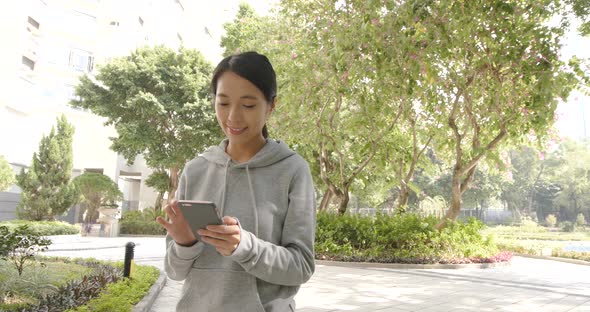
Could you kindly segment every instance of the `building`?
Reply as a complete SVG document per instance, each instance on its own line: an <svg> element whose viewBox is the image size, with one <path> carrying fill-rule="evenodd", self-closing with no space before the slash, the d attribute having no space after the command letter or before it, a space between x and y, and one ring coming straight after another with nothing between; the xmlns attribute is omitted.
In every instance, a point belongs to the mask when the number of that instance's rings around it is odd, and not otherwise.
<svg viewBox="0 0 590 312"><path fill-rule="evenodd" d="M208 34L202 31L195 35L194 7L187 8L182 0L25 0L0 4L0 40L4 43L0 60L0 82L3 90L0 94L0 152L11 164L16 172L28 166L43 134L48 134L52 126L56 125L56 118L62 114L75 126L74 149L74 176L86 171L101 172L117 182L124 195L123 209L141 209L152 206L156 198L156 192L142 182L152 173L140 156L133 165L128 166L123 158L109 149L110 143L109 137L116 135L115 128L103 126L104 119L88 112L70 107L67 102L74 96L74 88L81 75L94 72L97 64L107 62L114 57L127 55L139 46L162 44L174 48L184 45L193 48L206 43L201 39ZM0 193L0 221L15 218L14 210L19 198L20 189L14 185L9 191ZM74 208L65 220L76 223L80 217Z"/></svg>

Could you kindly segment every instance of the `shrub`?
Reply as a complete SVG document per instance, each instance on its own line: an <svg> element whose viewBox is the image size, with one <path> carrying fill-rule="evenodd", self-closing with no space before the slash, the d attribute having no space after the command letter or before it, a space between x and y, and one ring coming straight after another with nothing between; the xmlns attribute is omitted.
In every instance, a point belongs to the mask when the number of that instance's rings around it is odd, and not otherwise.
<svg viewBox="0 0 590 312"><path fill-rule="evenodd" d="M45 250L51 243L51 241L38 235L38 234L30 232L27 225L22 225L11 231L6 226L0 226L0 242L2 242L0 246L0 259L7 260L15 266L19 276L21 276L26 265L33 261L37 252Z"/></svg>
<svg viewBox="0 0 590 312"><path fill-rule="evenodd" d="M134 266L131 275L131 279L124 278L115 283L109 284L101 294L84 305L72 310L68 310L68 312L86 312L90 311L97 312L127 312L132 311L133 306L143 298L150 288L159 277L160 272L157 268L150 266Z"/></svg>
<svg viewBox="0 0 590 312"><path fill-rule="evenodd" d="M164 212L156 213L153 208L147 208L142 211L138 210L130 211L126 212L122 217L119 223L120 227L120 234L155 235L165 235L166 231L160 224L155 221L157 216L164 216Z"/></svg>
<svg viewBox="0 0 590 312"><path fill-rule="evenodd" d="M63 311L77 307L86 303L93 298L98 297L102 290L109 284L118 281L122 276L122 270L119 268L106 263L89 260L77 260L77 263L85 265L93 268L94 273L88 276L84 276L81 280L71 281L58 288L56 292L41 298L38 303L18 311L21 312L28 312L39 311L54 312Z"/></svg>
<svg viewBox="0 0 590 312"><path fill-rule="evenodd" d="M583 226L587 223L586 222L584 215L581 213L580 212L577 216L576 220L576 224L579 226Z"/></svg>
<svg viewBox="0 0 590 312"><path fill-rule="evenodd" d="M17 220L8 221L0 222L0 226L5 226L12 230L18 227L23 225L27 225L31 233L34 233L40 236L61 235L67 235L78 234L80 230L79 226L70 224L66 222L58 221L39 221Z"/></svg>
<svg viewBox="0 0 590 312"><path fill-rule="evenodd" d="M484 225L479 221L472 218L465 222L450 222L447 227L439 231L434 228L437 220L434 216L421 217L415 214L366 216L352 215L339 216L327 213L318 213L317 220L315 248L318 258L351 261L397 262L414 263L472 263L474 258L488 258L493 256L498 252L491 237L484 239L480 233Z"/></svg>
<svg viewBox="0 0 590 312"><path fill-rule="evenodd" d="M557 221L557 220L555 216L556 215L550 214L546 216L545 221L548 227L554 227L556 225Z"/></svg>
<svg viewBox="0 0 590 312"><path fill-rule="evenodd" d="M69 281L79 279L85 275L91 274L92 270L85 266L70 262L66 263L41 256L36 258L38 262L40 258L43 263L36 262L32 265L26 268L20 277L15 268L11 266L6 261L0 261L0 311L16 311L29 305L37 303L40 298L56 291L60 286L64 285ZM3 297L5 303L2 303Z"/></svg>
<svg viewBox="0 0 590 312"><path fill-rule="evenodd" d="M565 221L561 223L560 226L562 230L562 231L567 232L574 232L576 229L576 223L574 223L569 221Z"/></svg>

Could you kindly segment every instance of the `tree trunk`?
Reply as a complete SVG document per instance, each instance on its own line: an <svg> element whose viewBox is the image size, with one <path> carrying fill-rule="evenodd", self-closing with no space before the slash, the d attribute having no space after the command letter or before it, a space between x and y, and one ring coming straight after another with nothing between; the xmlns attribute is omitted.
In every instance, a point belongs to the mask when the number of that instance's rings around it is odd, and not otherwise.
<svg viewBox="0 0 590 312"><path fill-rule="evenodd" d="M170 178L168 194L167 200L167 204L168 204L174 199L177 197L176 190L177 192L179 181L179 170L177 167L173 167L169 169L170 171ZM161 208L162 207L155 207L156 211L156 212L160 212Z"/></svg>
<svg viewBox="0 0 590 312"><path fill-rule="evenodd" d="M532 217L533 216L532 211L534 209L532 209L534 201L535 191L535 186L540 179L541 176L544 170L544 164L541 164L541 167L537 176L530 187L528 199L527 215L528 215Z"/></svg>
<svg viewBox="0 0 590 312"><path fill-rule="evenodd" d="M402 183L399 190L398 195L398 203L397 212L401 214L406 212L407 204L407 203L409 199L409 190L408 186Z"/></svg>
<svg viewBox="0 0 590 312"><path fill-rule="evenodd" d="M454 176L452 184L452 191L450 203L450 206L446 213L436 226L436 229L441 229L445 227L449 221L454 221L458 216L460 212L461 206L462 195L460 190L461 188L461 184L460 179L455 179Z"/></svg>
<svg viewBox="0 0 590 312"><path fill-rule="evenodd" d="M449 221L455 221L459 215L461 207L462 196L464 192L468 189L469 184L475 172L476 166L474 166L468 170L464 179L462 179L460 174L463 169L460 165L456 165L453 171L452 186L452 191L450 203L450 206L445 215L436 225L435 228L439 230L445 227Z"/></svg>
<svg viewBox="0 0 590 312"><path fill-rule="evenodd" d="M328 207L331 202L334 195L332 191L328 188L324 194L321 201L319 208L319 211L327 211Z"/></svg>
<svg viewBox="0 0 590 312"><path fill-rule="evenodd" d="M348 192L348 188L345 188L344 192L343 192L338 196L340 200L339 206L338 209L338 214L340 215L344 215L346 212L349 201L350 200Z"/></svg>

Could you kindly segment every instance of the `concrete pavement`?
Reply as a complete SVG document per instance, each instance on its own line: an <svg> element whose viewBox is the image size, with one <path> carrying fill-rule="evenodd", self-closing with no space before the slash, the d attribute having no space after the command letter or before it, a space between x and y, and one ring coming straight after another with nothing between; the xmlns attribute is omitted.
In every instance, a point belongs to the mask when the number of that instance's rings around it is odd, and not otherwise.
<svg viewBox="0 0 590 312"><path fill-rule="evenodd" d="M517 311L569 311L573 312L590 311L590 266L558 262L550 260L514 257L511 265L485 269L465 268L457 270L427 269L403 269L379 267L336 266L318 262L316 272L310 281L303 285L296 298L297 311L316 312L341 311ZM160 237L139 237L93 238L74 236L51 236L54 243L45 254L73 257L91 257L108 260L122 260L124 255L124 244L129 241L136 242L135 257L137 263L153 265L162 269L164 252L164 239ZM183 283L169 280L151 307L152 312L173 312Z"/></svg>

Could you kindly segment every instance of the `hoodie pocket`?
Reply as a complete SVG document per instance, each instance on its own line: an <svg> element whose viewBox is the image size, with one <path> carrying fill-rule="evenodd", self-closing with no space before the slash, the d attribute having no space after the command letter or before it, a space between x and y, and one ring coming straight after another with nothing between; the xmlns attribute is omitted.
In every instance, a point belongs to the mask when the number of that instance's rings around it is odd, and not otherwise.
<svg viewBox="0 0 590 312"><path fill-rule="evenodd" d="M185 282L183 293L177 307L177 311L215 312L232 311L244 311L263 312L265 311L259 297L255 277L243 271L230 271L193 268Z"/></svg>

